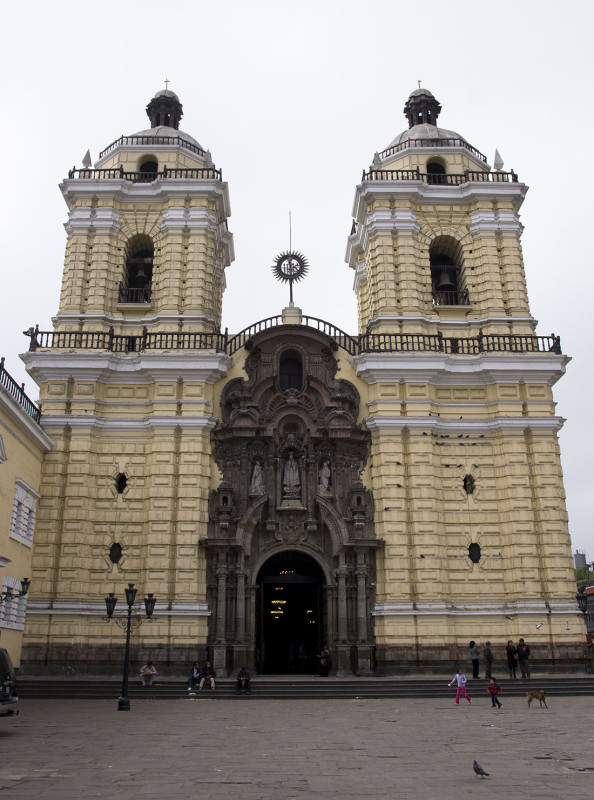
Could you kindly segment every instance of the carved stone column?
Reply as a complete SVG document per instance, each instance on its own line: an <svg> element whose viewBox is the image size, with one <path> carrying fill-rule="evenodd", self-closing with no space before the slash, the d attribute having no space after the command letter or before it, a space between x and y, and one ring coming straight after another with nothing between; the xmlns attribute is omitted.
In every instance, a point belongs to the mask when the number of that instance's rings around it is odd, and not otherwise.
<svg viewBox="0 0 594 800"><path fill-rule="evenodd" d="M220 550L218 555L217 576L217 612L215 634L215 643L213 649L213 667L219 676L227 676L226 649L227 651L226 632L226 618L227 568L227 555L226 550Z"/></svg>
<svg viewBox="0 0 594 800"><path fill-rule="evenodd" d="M237 572L236 595L236 624L233 665L233 670L236 671L240 667L245 666L249 668L248 662L249 648L246 639L246 573L241 569Z"/></svg>
<svg viewBox="0 0 594 800"><path fill-rule="evenodd" d="M341 555L341 566L336 572L337 585L338 615L338 640L336 656L336 675L340 677L345 677L352 674L350 667L350 649L348 643L348 623L347 590L346 583L347 573L344 563L343 557Z"/></svg>
<svg viewBox="0 0 594 800"><path fill-rule="evenodd" d="M370 675L374 674L372 660L373 650L369 642L367 616L368 618L367 597L367 571L365 567L364 556L364 551L357 551L357 567L356 571L357 591L357 675Z"/></svg>

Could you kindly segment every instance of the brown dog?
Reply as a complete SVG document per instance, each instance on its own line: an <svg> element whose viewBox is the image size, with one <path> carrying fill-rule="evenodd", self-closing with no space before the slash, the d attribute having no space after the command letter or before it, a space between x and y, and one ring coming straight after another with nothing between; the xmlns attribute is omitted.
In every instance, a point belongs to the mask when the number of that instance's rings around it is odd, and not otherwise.
<svg viewBox="0 0 594 800"><path fill-rule="evenodd" d="M545 708L548 708L545 697L547 696L544 690L540 690L538 691L530 691L526 693L528 705L529 709L533 700L538 700L541 708L544 704Z"/></svg>

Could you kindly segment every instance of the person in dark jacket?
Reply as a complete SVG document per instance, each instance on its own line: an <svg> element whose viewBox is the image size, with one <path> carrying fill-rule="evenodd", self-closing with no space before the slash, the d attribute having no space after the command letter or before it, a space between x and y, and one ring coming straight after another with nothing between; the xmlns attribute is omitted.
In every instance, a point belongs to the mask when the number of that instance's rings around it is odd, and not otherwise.
<svg viewBox="0 0 594 800"><path fill-rule="evenodd" d="M510 679L517 679L517 673L518 655L516 647L514 645L512 640L508 640L506 648L507 658L507 663L510 675Z"/></svg>
<svg viewBox="0 0 594 800"><path fill-rule="evenodd" d="M237 675L236 684L236 692L239 694L243 688L244 690L245 688L246 694L250 694L250 675L248 671L244 665L239 671Z"/></svg>
<svg viewBox="0 0 594 800"><path fill-rule="evenodd" d="M480 651L478 647L477 648L476 643L473 639L469 644L470 651L473 669L473 679L479 679L479 659Z"/></svg>
<svg viewBox="0 0 594 800"><path fill-rule="evenodd" d="M517 647L518 660L521 672L521 679L529 679L530 677L529 659L530 653L530 649L523 638L520 638Z"/></svg>
<svg viewBox="0 0 594 800"><path fill-rule="evenodd" d="M194 662L194 663L190 669L188 676L188 691L192 691L199 684L201 677L201 670L198 662Z"/></svg>
<svg viewBox="0 0 594 800"><path fill-rule="evenodd" d="M483 656L485 664L485 679L489 680L491 677L493 661L494 659L490 641L486 641L483 650Z"/></svg>
<svg viewBox="0 0 594 800"><path fill-rule="evenodd" d="M203 689L204 685L210 685L212 690L215 691L215 683L216 673L212 668L209 661L206 661L204 666L201 672L201 677L199 685L199 690Z"/></svg>

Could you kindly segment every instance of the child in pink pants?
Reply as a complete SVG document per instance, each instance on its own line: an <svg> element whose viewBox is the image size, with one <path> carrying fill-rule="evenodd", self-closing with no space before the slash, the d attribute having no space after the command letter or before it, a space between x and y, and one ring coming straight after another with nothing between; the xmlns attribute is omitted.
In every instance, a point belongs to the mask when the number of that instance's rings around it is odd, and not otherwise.
<svg viewBox="0 0 594 800"><path fill-rule="evenodd" d="M452 680L447 686L451 686L456 680L457 684L456 704L459 705L459 701L461 695L467 699L470 705L472 702L471 698L467 694L466 689L466 685L467 679L463 672L462 668L460 668L457 673Z"/></svg>

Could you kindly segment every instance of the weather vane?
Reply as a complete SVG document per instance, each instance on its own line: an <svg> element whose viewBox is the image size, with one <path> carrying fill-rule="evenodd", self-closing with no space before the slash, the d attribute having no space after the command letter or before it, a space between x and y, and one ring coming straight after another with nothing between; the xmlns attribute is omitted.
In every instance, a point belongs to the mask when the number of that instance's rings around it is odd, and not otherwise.
<svg viewBox="0 0 594 800"><path fill-rule="evenodd" d="M293 284L303 279L309 270L309 265L307 260L303 254L292 250L292 235L291 212L289 212L289 250L278 255L272 268L273 272L278 280L284 282L288 282L290 287L290 303L293 304Z"/></svg>

